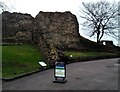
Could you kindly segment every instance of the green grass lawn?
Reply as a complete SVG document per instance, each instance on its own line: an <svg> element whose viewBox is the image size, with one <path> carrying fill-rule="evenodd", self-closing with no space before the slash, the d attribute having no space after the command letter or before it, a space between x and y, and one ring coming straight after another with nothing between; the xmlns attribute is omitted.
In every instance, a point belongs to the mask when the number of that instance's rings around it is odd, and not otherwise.
<svg viewBox="0 0 120 92"><path fill-rule="evenodd" d="M40 67L41 66L37 63L42 60L43 60L42 55L36 46L32 45L12 45L8 46L2 46L2 77L4 78L8 78L12 77L28 72L39 69Z"/></svg>
<svg viewBox="0 0 120 92"><path fill-rule="evenodd" d="M107 56L114 56L118 55L114 53L102 52L85 52L71 51L65 51L64 54L69 57L70 57L71 54L73 57L73 58L82 57L89 57L94 56L95 57L104 56L102 57Z"/></svg>
<svg viewBox="0 0 120 92"><path fill-rule="evenodd" d="M34 45L8 45L10 46L0 46L0 48L2 47L2 77L5 78L9 78L22 74L36 70L40 68L41 68L39 64L37 63L42 60L43 60L42 54L40 52L38 48ZM96 56L94 57L101 56L113 56L117 54L105 52L86 52L70 51L64 51L65 55L69 57L71 55L73 55L73 58L82 57L87 57ZM49 63L47 62L46 62L47 64ZM49 68L49 65L48 66Z"/></svg>

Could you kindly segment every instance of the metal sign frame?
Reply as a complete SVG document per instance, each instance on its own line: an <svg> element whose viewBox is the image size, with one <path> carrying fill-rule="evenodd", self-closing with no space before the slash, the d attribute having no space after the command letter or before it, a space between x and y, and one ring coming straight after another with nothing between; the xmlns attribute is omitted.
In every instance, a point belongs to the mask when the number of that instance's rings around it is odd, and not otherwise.
<svg viewBox="0 0 120 92"><path fill-rule="evenodd" d="M65 79L66 77L66 66L65 62L55 62L54 73L55 80L52 82L57 83L64 83L68 81Z"/></svg>
<svg viewBox="0 0 120 92"><path fill-rule="evenodd" d="M54 76L59 78L66 78L66 66L64 62L55 62L55 63ZM59 73L60 72L62 72L64 76L60 76L60 74L56 74L58 70ZM62 75L62 74L61 73L61 75ZM57 75L58 75L59 76L57 76Z"/></svg>

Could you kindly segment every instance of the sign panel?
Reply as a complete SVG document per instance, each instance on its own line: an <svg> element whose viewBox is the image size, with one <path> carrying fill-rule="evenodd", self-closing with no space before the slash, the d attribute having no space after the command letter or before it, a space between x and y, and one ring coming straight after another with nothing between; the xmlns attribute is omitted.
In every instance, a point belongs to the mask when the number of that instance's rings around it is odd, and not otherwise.
<svg viewBox="0 0 120 92"><path fill-rule="evenodd" d="M65 66L64 62L56 62L55 65L55 77L65 77Z"/></svg>
<svg viewBox="0 0 120 92"><path fill-rule="evenodd" d="M42 62L38 62L40 65L45 67L46 66L48 65L46 63L41 61Z"/></svg>

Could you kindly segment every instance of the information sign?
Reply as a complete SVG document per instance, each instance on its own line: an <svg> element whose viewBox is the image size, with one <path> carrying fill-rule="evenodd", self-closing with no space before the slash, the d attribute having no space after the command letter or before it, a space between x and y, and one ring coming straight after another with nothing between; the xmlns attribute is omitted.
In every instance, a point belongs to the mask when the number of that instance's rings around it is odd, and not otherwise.
<svg viewBox="0 0 120 92"><path fill-rule="evenodd" d="M56 62L55 65L55 77L65 77L65 66L64 62Z"/></svg>

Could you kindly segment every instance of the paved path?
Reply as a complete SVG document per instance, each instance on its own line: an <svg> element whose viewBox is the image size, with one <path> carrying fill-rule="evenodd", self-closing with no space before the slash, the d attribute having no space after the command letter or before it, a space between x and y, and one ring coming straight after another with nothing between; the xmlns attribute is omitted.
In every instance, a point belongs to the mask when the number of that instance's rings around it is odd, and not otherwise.
<svg viewBox="0 0 120 92"><path fill-rule="evenodd" d="M118 90L118 67L119 65L117 64L118 60L118 58L114 59L97 60L88 62L80 62L69 64L67 66L67 82L65 84L55 83L52 82L54 78L53 73L53 69L50 69L42 72L36 73L32 75L21 78L10 82L3 82L3 90Z"/></svg>

